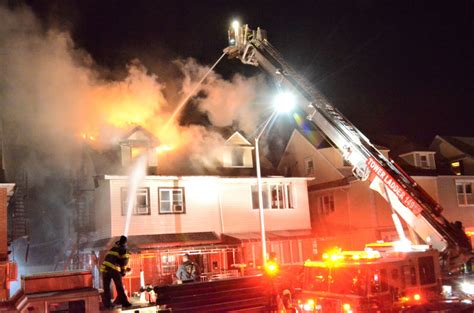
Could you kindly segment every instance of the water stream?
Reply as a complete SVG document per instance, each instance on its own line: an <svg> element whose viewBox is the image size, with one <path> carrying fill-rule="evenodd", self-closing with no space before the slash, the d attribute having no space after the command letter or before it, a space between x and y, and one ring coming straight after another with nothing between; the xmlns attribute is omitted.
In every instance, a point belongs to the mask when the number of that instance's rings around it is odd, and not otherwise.
<svg viewBox="0 0 474 313"><path fill-rule="evenodd" d="M197 90L207 77L213 70L226 54L226 52L224 52L208 71L194 87L191 91L180 103L168 120L163 129L163 131L167 129L170 124L175 118L177 114L181 111L184 106L188 101L196 92Z"/></svg>
<svg viewBox="0 0 474 313"><path fill-rule="evenodd" d="M131 171L128 177L129 177L127 192L127 197L126 220L124 234L126 236L128 236L130 224L132 216L133 210L136 207L137 193L138 188L145 178L146 174L147 164L147 154L143 154L136 158L132 166Z"/></svg>

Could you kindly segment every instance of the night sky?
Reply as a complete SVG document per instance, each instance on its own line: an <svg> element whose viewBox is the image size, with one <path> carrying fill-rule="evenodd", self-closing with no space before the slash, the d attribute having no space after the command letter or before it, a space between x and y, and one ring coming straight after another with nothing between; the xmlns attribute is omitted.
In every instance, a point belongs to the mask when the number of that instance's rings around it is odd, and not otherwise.
<svg viewBox="0 0 474 313"><path fill-rule="evenodd" d="M153 71L156 61L169 62L178 57L192 57L205 64L213 64L227 44L227 28L232 19L236 18L254 28L259 26L267 30L269 40L296 69L307 78L362 131L371 134L391 134L404 135L422 143L429 143L435 135L474 136L474 92L472 75L473 71L474 1L395 1L373 0L346 1L124 1L57 0L53 1L27 1L46 26L69 31L77 47L86 50L101 67L115 71L123 70L130 60L137 58ZM259 71L240 64L235 60L225 60L215 70L227 78L234 73L255 74Z"/></svg>

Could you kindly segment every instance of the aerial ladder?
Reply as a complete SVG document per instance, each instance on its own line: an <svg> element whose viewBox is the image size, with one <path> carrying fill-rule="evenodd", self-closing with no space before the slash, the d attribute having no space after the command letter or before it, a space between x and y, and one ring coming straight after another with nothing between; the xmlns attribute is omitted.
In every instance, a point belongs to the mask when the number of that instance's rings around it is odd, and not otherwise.
<svg viewBox="0 0 474 313"><path fill-rule="evenodd" d="M439 204L393 161L385 157L338 109L331 105L328 101L319 91L315 89L289 65L267 39L266 31L259 28L252 30L246 25L240 25L234 21L229 30L229 46L223 50L229 57L239 59L242 63L260 67L273 76L280 86L296 91L305 101L301 108L305 112L307 119L316 125L322 132L338 149L343 156L353 167L353 175L360 180L369 180L372 188L380 193L389 203L394 211L401 217L412 230L426 243L439 251L441 258L441 267L445 273L454 273L473 256L470 240L460 228L450 222L441 214L442 210ZM395 224L400 235L401 224L395 219Z"/></svg>

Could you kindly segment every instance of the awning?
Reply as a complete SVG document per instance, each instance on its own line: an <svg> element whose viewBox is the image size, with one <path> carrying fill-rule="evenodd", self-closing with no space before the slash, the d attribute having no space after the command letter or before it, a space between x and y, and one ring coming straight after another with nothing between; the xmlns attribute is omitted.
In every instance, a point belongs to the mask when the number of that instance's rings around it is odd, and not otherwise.
<svg viewBox="0 0 474 313"><path fill-rule="evenodd" d="M189 246L217 244L221 242L220 238L213 232L196 232L192 233L183 233L161 234L140 235L128 236L128 246L132 249L159 248L182 246ZM81 245L81 249L90 249L99 250L108 248L118 241L120 237L116 237L100 239L92 242L88 242Z"/></svg>
<svg viewBox="0 0 474 313"><path fill-rule="evenodd" d="M267 241L276 241L296 239L300 239L311 238L313 237L312 233L310 229L302 229L300 230L292 230L270 231L266 231L265 236ZM261 240L260 232L246 232L244 233L230 233L222 234L222 241L225 243L234 244L238 243L251 242L256 242Z"/></svg>

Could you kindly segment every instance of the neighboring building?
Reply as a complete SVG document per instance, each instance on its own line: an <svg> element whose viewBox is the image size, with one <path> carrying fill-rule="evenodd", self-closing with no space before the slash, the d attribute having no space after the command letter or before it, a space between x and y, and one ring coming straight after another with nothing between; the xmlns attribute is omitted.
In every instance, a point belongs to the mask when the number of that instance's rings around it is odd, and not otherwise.
<svg viewBox="0 0 474 313"><path fill-rule="evenodd" d="M11 198L14 192L14 184L0 183L0 302L5 301L9 298L10 281L16 279L15 275L16 267L14 263L10 262L9 257L7 226L8 224L8 205Z"/></svg>
<svg viewBox="0 0 474 313"><path fill-rule="evenodd" d="M321 238L328 238L330 242L346 249L358 249L363 248L365 243L379 239L392 240L396 235L391 216L391 211L389 206L386 202L377 192L370 189L369 181L359 181L352 176L352 167L342 157L338 150L330 145L318 131L312 131L305 135L295 129L290 138L278 167L281 172L287 175L314 177L308 188L311 216L311 223L314 234ZM388 150L382 148L382 152L387 156Z"/></svg>
<svg viewBox="0 0 474 313"><path fill-rule="evenodd" d="M346 165L341 155L336 148L330 147L318 132L311 132L305 136L298 131L294 131L289 141L278 167L281 172L315 177L308 188L313 232L321 236L332 236L339 245L350 248L360 248L368 241L398 239L390 214L392 210L386 201L376 192L370 189L369 182L358 181L351 174L351 167ZM474 232L474 211L465 210L474 206L473 188L474 176L469 172L472 159L470 155L473 146L468 144L473 138L457 137L453 138L463 138L463 151L460 144L454 147L452 137L447 141L438 135L431 146L433 150L412 143L401 137L386 141L391 147L390 156L432 196L444 209L443 215L451 222L461 221L467 231ZM452 162L462 162L463 173L458 172L453 167ZM389 153L388 148L378 147L386 157Z"/></svg>
<svg viewBox="0 0 474 313"><path fill-rule="evenodd" d="M441 159L447 163L455 175L474 175L474 137L464 137L442 136L437 135L434 139L430 146L430 149L438 154Z"/></svg>
<svg viewBox="0 0 474 313"><path fill-rule="evenodd" d="M140 184L135 194L135 203L129 223L129 243L134 253L131 260L133 272L127 281L128 290L137 290L140 286L140 270L145 271L145 284L171 283L182 255L188 252L203 270L203 278L213 275L234 275L244 267L252 268L262 263L261 251L257 185L254 166L253 147L241 133L235 131L223 145L219 165L194 173L185 174L176 167L177 175L160 175L160 162L172 160L159 158L156 169L153 164L148 164L148 174ZM316 252L317 247L311 233L307 188L308 177L290 177L274 176L275 171L264 166L262 173L266 233L267 237L267 251L276 255L281 264L301 264ZM104 172L94 174L94 239L81 244L82 254L82 264L92 263L100 250L99 260L107 249L126 230L129 177L120 172L120 168L108 164ZM120 142L121 160L113 159L124 166L123 157L127 158L127 164L134 160L135 155L124 150L142 149L147 154L156 149L156 139L140 128L136 128ZM133 145L126 142L133 137ZM169 173L169 168L164 170Z"/></svg>
<svg viewBox="0 0 474 313"><path fill-rule="evenodd" d="M430 145L430 149L436 152L438 165L443 166L443 172L438 178L438 188L439 200L442 206L445 210L444 215L451 221L458 220L462 222L467 231L474 233L474 137L461 137L441 136L437 135Z"/></svg>

